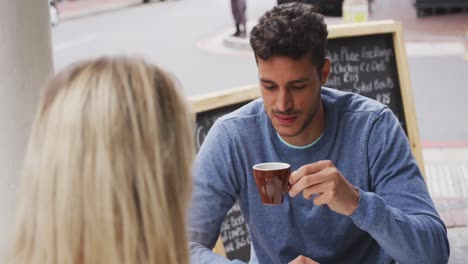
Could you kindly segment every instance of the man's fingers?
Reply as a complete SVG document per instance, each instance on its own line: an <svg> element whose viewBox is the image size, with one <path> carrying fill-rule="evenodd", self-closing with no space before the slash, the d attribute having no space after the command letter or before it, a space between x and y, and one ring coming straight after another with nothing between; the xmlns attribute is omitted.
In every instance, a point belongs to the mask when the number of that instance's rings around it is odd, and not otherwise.
<svg viewBox="0 0 468 264"><path fill-rule="evenodd" d="M304 197L307 198L314 194L321 192L323 192L322 188L320 187L323 183L327 182L328 178L327 170L323 170L313 174L305 175L292 185L289 193L291 197L295 197L299 193L307 190L307 193L304 193Z"/></svg>
<svg viewBox="0 0 468 264"><path fill-rule="evenodd" d="M296 182L299 177L297 174L300 172L296 171L293 171L290 176L289 179L289 184L292 185Z"/></svg>
<svg viewBox="0 0 468 264"><path fill-rule="evenodd" d="M327 204L327 203L329 199L329 195L325 193L322 193L320 194L316 197L313 199L314 204L318 206L323 206L321 205Z"/></svg>
<svg viewBox="0 0 468 264"><path fill-rule="evenodd" d="M325 168L334 166L332 162L328 160L324 160L301 166L299 169L291 173L291 175L289 181L290 184L293 185L298 181L304 176L316 173L323 170Z"/></svg>
<svg viewBox="0 0 468 264"><path fill-rule="evenodd" d="M299 256L290 262L288 263L291 264L319 264L319 263L307 257L301 255Z"/></svg>

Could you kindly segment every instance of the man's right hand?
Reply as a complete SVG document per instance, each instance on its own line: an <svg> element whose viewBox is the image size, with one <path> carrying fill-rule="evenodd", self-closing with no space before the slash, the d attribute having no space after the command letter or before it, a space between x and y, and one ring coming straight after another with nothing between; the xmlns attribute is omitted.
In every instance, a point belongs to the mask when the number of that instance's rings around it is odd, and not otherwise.
<svg viewBox="0 0 468 264"><path fill-rule="evenodd" d="M319 263L307 257L301 255L299 256L290 262L288 263L291 264L319 264Z"/></svg>

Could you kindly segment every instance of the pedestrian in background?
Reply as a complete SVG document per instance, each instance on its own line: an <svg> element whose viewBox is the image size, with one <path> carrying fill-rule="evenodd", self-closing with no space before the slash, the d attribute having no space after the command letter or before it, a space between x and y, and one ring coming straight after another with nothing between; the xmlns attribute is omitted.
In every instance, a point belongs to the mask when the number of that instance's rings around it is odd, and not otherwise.
<svg viewBox="0 0 468 264"><path fill-rule="evenodd" d="M246 0L231 0L231 8L233 16L235 23L236 30L234 34L231 36L237 37L244 38L247 36L246 23Z"/></svg>
<svg viewBox="0 0 468 264"><path fill-rule="evenodd" d="M191 191L190 167L194 153L192 126L193 120L180 93L167 72L140 59L107 57L78 63L60 72L48 82L34 122L23 169L17 214L8 263L61 264L101 264L162 263L189 264L185 223L186 213Z"/></svg>

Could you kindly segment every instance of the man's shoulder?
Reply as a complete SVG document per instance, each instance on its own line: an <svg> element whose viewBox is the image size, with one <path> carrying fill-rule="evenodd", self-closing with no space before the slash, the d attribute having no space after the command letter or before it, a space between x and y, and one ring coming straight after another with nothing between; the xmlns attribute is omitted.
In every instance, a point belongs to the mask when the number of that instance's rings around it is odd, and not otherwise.
<svg viewBox="0 0 468 264"><path fill-rule="evenodd" d="M261 98L258 98L225 115L221 117L220 117L218 121L226 124L227 123L242 123L242 122L254 119L260 116L264 111L263 102Z"/></svg>
<svg viewBox="0 0 468 264"><path fill-rule="evenodd" d="M264 123L267 117L264 113L263 105L263 101L260 99L256 99L237 109L218 118L210 130L218 138L224 138L228 137L232 139L241 139L244 141L249 138L248 136L254 131L263 126L262 124Z"/></svg>
<svg viewBox="0 0 468 264"><path fill-rule="evenodd" d="M336 109L343 113L366 113L379 115L387 106L375 100L355 93L349 92L340 91L335 89L323 87L322 90L322 98L325 104L332 105Z"/></svg>

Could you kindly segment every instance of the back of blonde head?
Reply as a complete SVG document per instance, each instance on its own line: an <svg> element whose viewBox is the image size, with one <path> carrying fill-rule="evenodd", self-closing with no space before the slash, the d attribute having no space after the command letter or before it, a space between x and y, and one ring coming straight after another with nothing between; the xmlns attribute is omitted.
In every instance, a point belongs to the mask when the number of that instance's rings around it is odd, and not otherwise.
<svg viewBox="0 0 468 264"><path fill-rule="evenodd" d="M160 69L141 60L128 58L101 58L77 64L63 71L50 81L44 95L33 127L23 171L17 218L10 254L10 263L60 264L75 263L189 263L185 222L191 183L190 168L194 152L192 138L192 121L185 104L168 75Z"/></svg>

